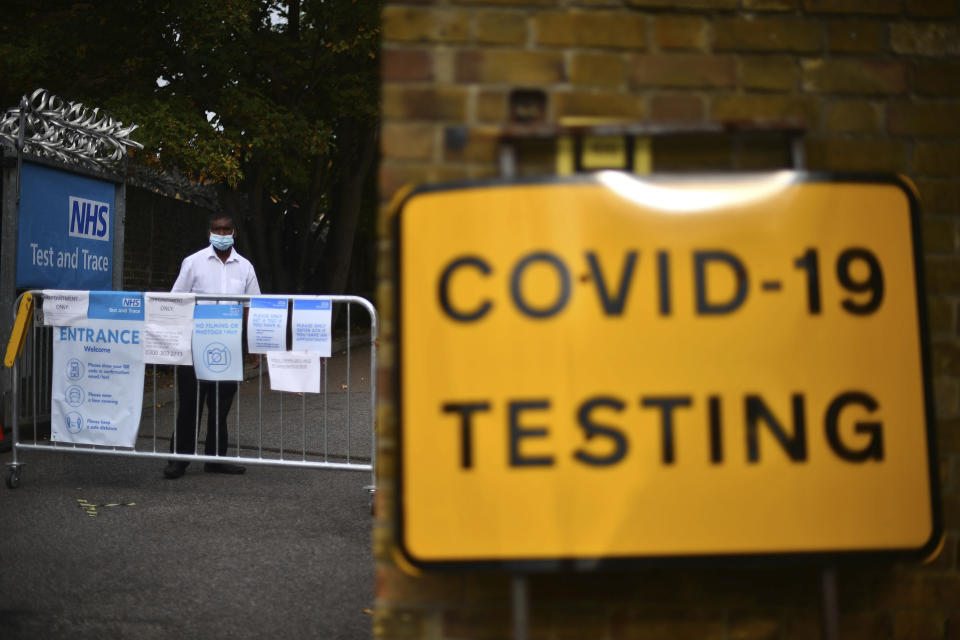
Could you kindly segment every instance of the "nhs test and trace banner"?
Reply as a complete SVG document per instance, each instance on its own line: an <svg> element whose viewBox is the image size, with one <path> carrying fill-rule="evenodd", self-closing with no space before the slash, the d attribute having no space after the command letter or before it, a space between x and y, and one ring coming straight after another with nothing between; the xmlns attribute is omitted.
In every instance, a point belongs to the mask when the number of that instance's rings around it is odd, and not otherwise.
<svg viewBox="0 0 960 640"><path fill-rule="evenodd" d="M85 326L54 326L51 423L51 441L69 442L109 446L134 447L141 417L145 366L141 341L144 321L143 298L141 293L94 291L89 293L89 304Z"/></svg>
<svg viewBox="0 0 960 640"><path fill-rule="evenodd" d="M112 289L112 280L114 241L113 225L115 187L113 183L78 175L24 161L21 171L21 193L18 221L16 288L48 288L90 290Z"/></svg>

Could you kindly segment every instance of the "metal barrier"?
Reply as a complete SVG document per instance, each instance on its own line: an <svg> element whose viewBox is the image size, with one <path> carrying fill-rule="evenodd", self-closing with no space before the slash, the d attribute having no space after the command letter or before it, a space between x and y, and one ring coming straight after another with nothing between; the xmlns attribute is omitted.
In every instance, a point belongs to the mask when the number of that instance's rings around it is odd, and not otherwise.
<svg viewBox="0 0 960 640"><path fill-rule="evenodd" d="M8 488L17 488L21 480L21 451L49 451L201 462L221 462L370 472L370 496L375 492L375 430L377 313L372 303L362 297L346 295L317 296L269 294L291 300L331 300L334 314L347 329L334 342L331 358L321 358L321 390L319 395L271 391L265 377L266 359L257 356L252 366L246 366L227 420L230 446L226 456L171 453L170 441L176 430L178 395L177 367L147 364L141 420L134 448L55 442L50 440L53 327L43 326L42 291L29 291L18 297L17 310L32 306L23 297L33 296L36 309L23 328L26 334L12 336L5 361L12 371L12 439L13 459L5 476ZM196 294L197 301L242 301L246 304L254 296ZM368 322L361 318L355 331L351 312L354 305L366 310ZM200 433L206 430L202 415L196 415ZM20 340L20 351L13 341Z"/></svg>

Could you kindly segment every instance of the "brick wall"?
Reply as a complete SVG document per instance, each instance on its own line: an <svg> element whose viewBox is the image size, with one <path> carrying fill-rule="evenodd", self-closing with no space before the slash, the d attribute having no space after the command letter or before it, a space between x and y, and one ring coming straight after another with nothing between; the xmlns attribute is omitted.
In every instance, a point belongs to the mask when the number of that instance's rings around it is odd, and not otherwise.
<svg viewBox="0 0 960 640"><path fill-rule="evenodd" d="M547 123L569 116L611 116L637 121L689 121L791 119L805 126L807 166L813 169L904 172L914 180L921 192L946 545L931 565L843 568L838 572L841 638L960 638L960 334L957 315L960 287L960 2L948 0L386 0L383 8L381 201L385 203L402 184L495 176L497 138L508 118L510 90L535 87L547 93ZM530 580L531 638L819 638L819 576L815 570L795 568L775 570L661 570L583 575L535 576ZM510 577L475 573L407 577L391 558L395 413L392 396L393 328L389 223L385 204L380 218L379 305L383 314L378 512L375 534L378 584L375 629L378 638L505 638L510 636ZM688 147L688 166L701 161L695 144ZM683 146L671 152L672 163L683 164Z"/></svg>

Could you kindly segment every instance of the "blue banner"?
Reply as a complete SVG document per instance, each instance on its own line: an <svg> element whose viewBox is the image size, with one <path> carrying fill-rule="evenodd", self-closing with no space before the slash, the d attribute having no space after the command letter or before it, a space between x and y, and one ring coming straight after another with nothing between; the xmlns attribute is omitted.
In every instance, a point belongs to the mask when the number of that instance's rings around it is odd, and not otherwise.
<svg viewBox="0 0 960 640"><path fill-rule="evenodd" d="M114 237L114 201L115 187L113 183L25 162L22 166L18 230L16 287L21 288L46 288L92 290L112 289Z"/></svg>
<svg viewBox="0 0 960 640"><path fill-rule="evenodd" d="M144 320L144 311L143 294L139 292L91 291L89 297L88 317L92 319L127 320Z"/></svg>
<svg viewBox="0 0 960 640"><path fill-rule="evenodd" d="M263 309L287 309L288 303L286 298L274 298L260 297L258 298L251 298L250 303L250 308Z"/></svg>
<svg viewBox="0 0 960 640"><path fill-rule="evenodd" d="M315 310L331 310L331 300L308 300L294 299L294 310L302 310L306 311Z"/></svg>

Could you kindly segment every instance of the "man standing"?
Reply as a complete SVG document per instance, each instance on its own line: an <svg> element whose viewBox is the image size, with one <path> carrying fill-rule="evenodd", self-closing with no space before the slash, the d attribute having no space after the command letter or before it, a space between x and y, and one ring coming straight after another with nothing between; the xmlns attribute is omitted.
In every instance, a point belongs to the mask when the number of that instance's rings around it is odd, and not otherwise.
<svg viewBox="0 0 960 640"><path fill-rule="evenodd" d="M209 246L185 258L178 277L171 291L175 293L241 294L257 295L261 293L253 265L233 248L236 232L233 216L225 214L212 214L209 226ZM171 452L191 454L195 452L200 416L206 403L208 416L205 443L205 455L226 456L228 435L227 416L238 386L234 381L197 381L193 366L178 366L178 410L175 433L171 442ZM204 463L204 472L240 474L246 472L243 466L227 463ZM170 460L164 470L164 477L171 479L182 477L189 463L184 461Z"/></svg>

